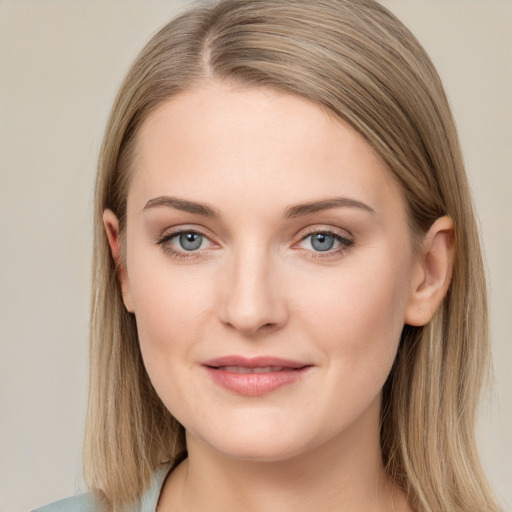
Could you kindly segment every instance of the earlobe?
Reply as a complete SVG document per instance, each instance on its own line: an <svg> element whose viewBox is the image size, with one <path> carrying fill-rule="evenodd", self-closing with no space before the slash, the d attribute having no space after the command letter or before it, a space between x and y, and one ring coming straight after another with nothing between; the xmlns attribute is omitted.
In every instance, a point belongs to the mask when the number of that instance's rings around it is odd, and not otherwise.
<svg viewBox="0 0 512 512"><path fill-rule="evenodd" d="M421 248L421 252L417 260L411 283L411 292L406 309L404 322L409 325L420 326L427 324L440 306L448 290L451 279L454 257L454 223L450 216L443 216L435 221L425 236Z"/></svg>
<svg viewBox="0 0 512 512"><path fill-rule="evenodd" d="M103 222L107 236L111 252L116 268L117 279L118 279L121 289L124 304L127 310L132 313L134 312L133 303L126 265L122 257L120 242L119 222L117 217L111 210L107 209L103 213Z"/></svg>

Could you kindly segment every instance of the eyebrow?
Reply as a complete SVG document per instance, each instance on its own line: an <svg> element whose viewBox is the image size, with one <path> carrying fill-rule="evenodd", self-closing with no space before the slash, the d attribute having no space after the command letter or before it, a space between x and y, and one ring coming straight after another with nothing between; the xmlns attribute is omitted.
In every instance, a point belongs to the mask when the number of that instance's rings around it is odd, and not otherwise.
<svg viewBox="0 0 512 512"><path fill-rule="evenodd" d="M342 207L346 207L359 208L372 214L376 213L374 209L368 205L360 201L348 198L340 197L336 197L323 200L289 206L284 211L282 215L283 220L303 216L320 211Z"/></svg>
<svg viewBox="0 0 512 512"><path fill-rule="evenodd" d="M220 213L216 210L208 205L174 197L165 196L161 196L152 199L147 202L142 211L146 211L150 209L164 206L173 208L182 211L207 217L220 217Z"/></svg>
<svg viewBox="0 0 512 512"><path fill-rule="evenodd" d="M290 219L308 215L314 213L325 210L343 207L359 208L372 214L376 213L374 209L368 205L360 201L348 198L340 197L336 197L323 200L293 205L286 207L282 213L282 219ZM178 210L211 218L220 218L220 212L206 204L169 196L159 196L148 201L142 210L145 211L159 207L170 207Z"/></svg>

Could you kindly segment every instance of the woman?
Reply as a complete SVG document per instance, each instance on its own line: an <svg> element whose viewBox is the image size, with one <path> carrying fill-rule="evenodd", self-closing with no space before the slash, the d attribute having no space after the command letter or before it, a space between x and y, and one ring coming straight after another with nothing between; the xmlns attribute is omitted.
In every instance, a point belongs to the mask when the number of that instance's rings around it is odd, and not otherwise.
<svg viewBox="0 0 512 512"><path fill-rule="evenodd" d="M439 78L417 40L385 9L374 1L224 0L210 7L192 9L163 28L145 47L125 79L113 108L100 157L96 191L96 220L91 345L91 383L85 447L85 472L91 493L42 510L241 510L498 511L480 467L474 441L475 409L488 358L485 282L479 241L455 128Z"/></svg>

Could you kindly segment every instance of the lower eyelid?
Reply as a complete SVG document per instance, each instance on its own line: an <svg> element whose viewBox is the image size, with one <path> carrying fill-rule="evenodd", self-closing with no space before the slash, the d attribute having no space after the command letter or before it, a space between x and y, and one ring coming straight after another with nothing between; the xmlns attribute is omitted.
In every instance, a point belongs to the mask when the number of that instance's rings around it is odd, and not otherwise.
<svg viewBox="0 0 512 512"><path fill-rule="evenodd" d="M314 249L303 249L309 258L317 259L326 258L326 259L338 257L344 254L345 252L350 251L354 244L354 240L339 235L333 234L332 235L339 243L338 247L323 251L319 251Z"/></svg>
<svg viewBox="0 0 512 512"><path fill-rule="evenodd" d="M166 235L157 241L157 243L165 253L175 259L180 260L190 260L203 257L204 255L204 251L208 249L206 248L189 251L183 249L175 248L170 242L173 238L180 235L180 234L193 232L203 236L204 239L209 240L205 235L199 232L191 230L183 230L171 233Z"/></svg>

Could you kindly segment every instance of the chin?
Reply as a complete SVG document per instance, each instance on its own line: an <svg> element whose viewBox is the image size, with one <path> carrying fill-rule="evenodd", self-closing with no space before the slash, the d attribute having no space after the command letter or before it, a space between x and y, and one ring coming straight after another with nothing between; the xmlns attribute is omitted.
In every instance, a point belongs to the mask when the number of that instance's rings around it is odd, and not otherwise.
<svg viewBox="0 0 512 512"><path fill-rule="evenodd" d="M187 442L189 446L197 444L202 449L207 447L229 458L247 461L260 462L269 462L286 461L307 452L315 447L321 445L329 439L316 432L293 432L293 428L281 428L278 424L268 425L260 421L256 429L254 425L237 428L222 428L217 432L200 433L192 434L187 431ZM297 426L304 428L303 422Z"/></svg>
<svg viewBox="0 0 512 512"><path fill-rule="evenodd" d="M258 462L275 462L286 461L299 455L305 450L305 446L283 446L282 442L276 443L264 443L247 445L246 441L235 445L231 444L227 446L213 447L225 456L231 458L245 461Z"/></svg>

